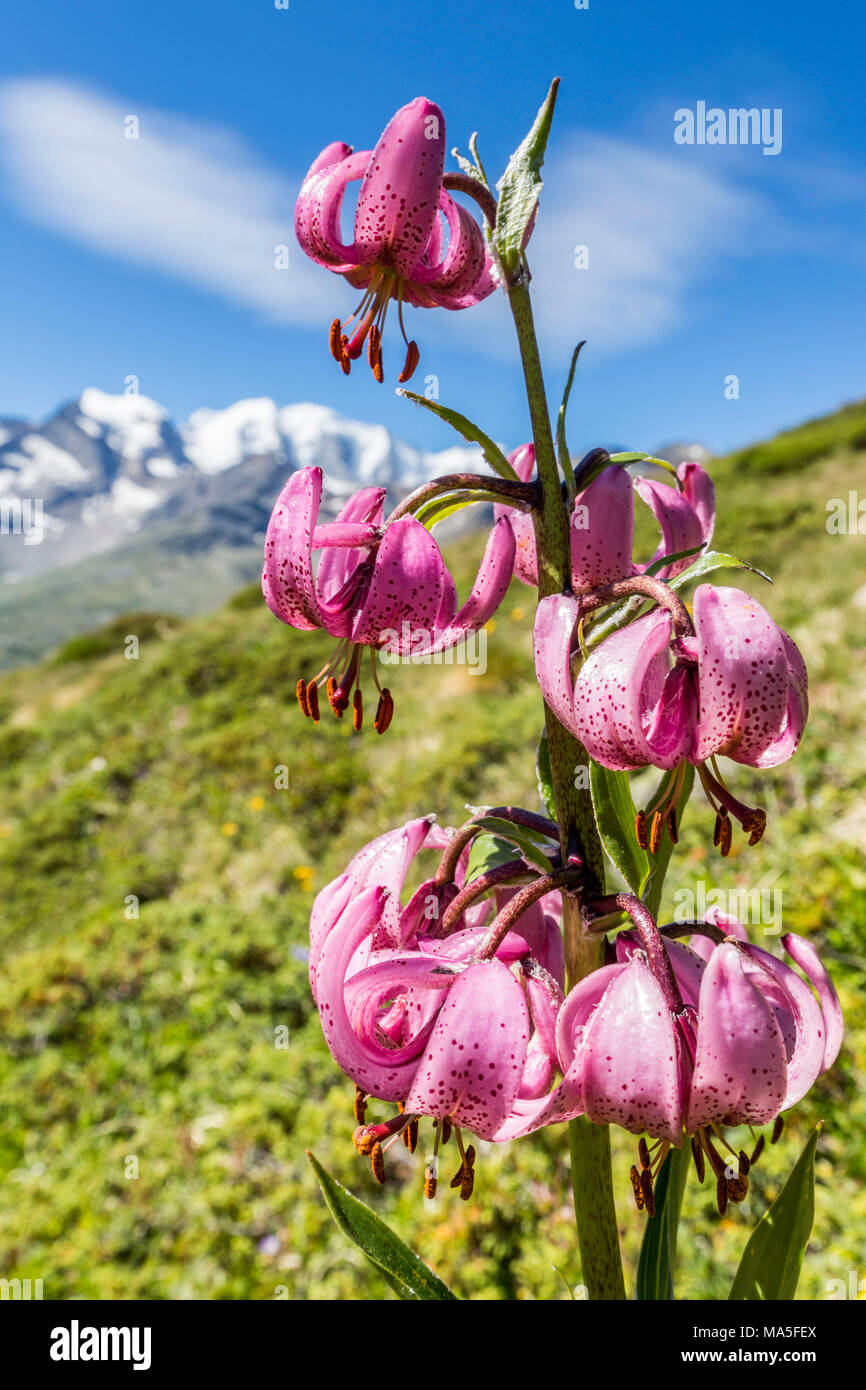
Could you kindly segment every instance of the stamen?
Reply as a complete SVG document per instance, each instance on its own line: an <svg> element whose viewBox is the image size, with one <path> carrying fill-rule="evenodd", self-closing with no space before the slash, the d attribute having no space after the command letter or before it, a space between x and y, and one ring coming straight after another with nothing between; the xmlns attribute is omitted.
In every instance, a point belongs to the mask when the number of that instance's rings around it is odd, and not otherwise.
<svg viewBox="0 0 866 1390"><path fill-rule="evenodd" d="M367 1097L363 1089L356 1084L353 1110L356 1123L359 1127L363 1127L365 1122Z"/></svg>
<svg viewBox="0 0 866 1390"><path fill-rule="evenodd" d="M722 857L728 857L732 846L732 825L729 817L725 815L722 820L719 833L719 850Z"/></svg>
<svg viewBox="0 0 866 1390"><path fill-rule="evenodd" d="M394 702L390 692L387 688L383 688L381 692L374 721L374 728L379 735L383 734L391 724L394 711Z"/></svg>
<svg viewBox="0 0 866 1390"><path fill-rule="evenodd" d="M765 1146L765 1137L762 1133L758 1139L752 1153L750 1162L753 1166L757 1162L761 1155Z"/></svg>
<svg viewBox="0 0 866 1390"><path fill-rule="evenodd" d="M725 817L722 812L717 812L713 834L713 843L714 847L718 847L720 842L722 823Z"/></svg>
<svg viewBox="0 0 866 1390"><path fill-rule="evenodd" d="M401 384L409 381L417 368L420 357L420 353L416 342L413 340L409 342L406 357L403 368L398 379Z"/></svg>
<svg viewBox="0 0 866 1390"><path fill-rule="evenodd" d="M405 1147L409 1150L410 1154L414 1154L417 1146L419 1131L419 1122L417 1118L410 1121L406 1127L402 1132L402 1137Z"/></svg>
<svg viewBox="0 0 866 1390"><path fill-rule="evenodd" d="M644 1203L649 1216L654 1216L655 1212L655 1205L652 1175L649 1169L642 1169L639 1180Z"/></svg>
<svg viewBox="0 0 866 1390"><path fill-rule="evenodd" d="M774 1124L770 1142L775 1145L780 1138L785 1128L785 1121L781 1114L776 1117Z"/></svg>
<svg viewBox="0 0 866 1390"><path fill-rule="evenodd" d="M650 1157L648 1147L645 1138L641 1137L639 1143L639 1155L642 1170L650 1167Z"/></svg>
<svg viewBox="0 0 866 1390"><path fill-rule="evenodd" d="M740 1150L739 1155L739 1173L740 1177L746 1177L750 1173L751 1161L745 1151Z"/></svg>
<svg viewBox="0 0 866 1390"><path fill-rule="evenodd" d="M331 708L336 717L342 718L343 713L343 709L336 701L337 683L335 677L330 677L327 682L326 688L328 700Z"/></svg>
<svg viewBox="0 0 866 1390"><path fill-rule="evenodd" d="M296 694L299 705L305 717L310 717L310 712L307 697L307 684L302 677L297 681L296 690Z"/></svg>
<svg viewBox="0 0 866 1390"><path fill-rule="evenodd" d="M427 1160L424 1173L424 1197L432 1200L436 1195L438 1180L438 1161L435 1155L431 1155Z"/></svg>
<svg viewBox="0 0 866 1390"><path fill-rule="evenodd" d="M452 1125L450 1120L446 1115L441 1122L440 1134L442 1143L446 1145L449 1141L452 1133ZM458 1133L458 1144L460 1143ZM462 1153L462 1144L461 1151Z"/></svg>
<svg viewBox="0 0 866 1390"><path fill-rule="evenodd" d="M314 723L318 723L320 719L319 703L318 698L318 689L314 681L310 681L307 685L305 694L308 707L308 712Z"/></svg>
<svg viewBox="0 0 866 1390"><path fill-rule="evenodd" d="M699 1183L703 1184L705 1176L705 1165L703 1149L698 1136L693 1136L691 1140L691 1149Z"/></svg>
<svg viewBox="0 0 866 1390"><path fill-rule="evenodd" d="M671 806L667 813L667 825L671 840L674 845L678 845L678 822L676 806Z"/></svg>
<svg viewBox="0 0 866 1390"><path fill-rule="evenodd" d="M652 855L656 855L660 847L664 823L664 820L660 812L655 812L652 818L649 834L649 851Z"/></svg>
<svg viewBox="0 0 866 1390"><path fill-rule="evenodd" d="M329 334L329 348L332 356L339 364L342 354L342 327L340 319L336 317L331 324Z"/></svg>
<svg viewBox="0 0 866 1390"><path fill-rule="evenodd" d="M378 1183L383 1184L386 1182L386 1178L384 1160L381 1144L376 1143L373 1147L370 1155L372 1172L375 1179Z"/></svg>
<svg viewBox="0 0 866 1390"><path fill-rule="evenodd" d="M632 1165L629 1174L633 1189L635 1202L638 1210L643 1210L645 1205L640 1175L636 1165Z"/></svg>
<svg viewBox="0 0 866 1390"><path fill-rule="evenodd" d="M635 833L638 846L645 851L649 849L649 841L647 835L647 820L645 810L639 810L636 815L635 822Z"/></svg>
<svg viewBox="0 0 866 1390"><path fill-rule="evenodd" d="M720 1215L724 1217L728 1199L728 1181L723 1171L718 1177L717 1182L717 1204Z"/></svg>
<svg viewBox="0 0 866 1390"><path fill-rule="evenodd" d="M363 722L363 705L361 689L357 686L354 692L352 701L353 713L353 729L357 732L361 730Z"/></svg>
<svg viewBox="0 0 866 1390"><path fill-rule="evenodd" d="M754 808L743 821L743 828L749 835L749 845L754 847L761 839L766 829L767 817L764 808Z"/></svg>

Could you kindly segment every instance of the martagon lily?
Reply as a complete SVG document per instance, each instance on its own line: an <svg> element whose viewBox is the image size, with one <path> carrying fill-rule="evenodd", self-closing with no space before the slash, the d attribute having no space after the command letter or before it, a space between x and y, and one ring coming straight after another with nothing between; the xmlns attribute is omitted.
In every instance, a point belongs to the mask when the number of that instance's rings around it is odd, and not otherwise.
<svg viewBox="0 0 866 1390"><path fill-rule="evenodd" d="M764 810L743 805L728 790L714 762L718 754L752 767L769 768L786 761L798 747L808 715L807 675L799 649L756 600L734 588L702 584L695 592L693 626L681 605L685 626L664 609L657 609L604 639L585 661L574 681L570 672L577 625L583 613L579 596L555 595L540 601L535 622L535 668L546 703L598 763L618 771L651 765L674 772L656 815L660 824L676 810L686 759L697 766L705 792L717 815L715 841L726 854L730 847L730 815L739 821L755 844L767 824Z"/></svg>
<svg viewBox="0 0 866 1390"><path fill-rule="evenodd" d="M708 545L712 537L715 518L715 497L713 481L698 462L685 462L678 467L676 486L641 477L633 478L621 464L610 464L577 496L570 517L571 581L575 593L643 572L666 555L683 556L655 571L660 578L673 578L692 565L695 555L681 555ZM517 545L514 575L528 585L537 586L536 548L532 517L497 504L494 508L495 517L510 515ZM661 538L655 553L645 565L632 561L635 492L648 505L660 527ZM535 450L531 442L515 450L508 458L521 481L529 482L535 469Z"/></svg>
<svg viewBox="0 0 866 1390"><path fill-rule="evenodd" d="M354 728L361 728L364 708L359 676L365 647L371 649L371 667L379 697L374 723L377 733L385 732L394 711L391 692L379 685L373 651L385 648L391 658L429 656L451 647L487 622L502 600L511 578L516 545L510 521L505 517L494 523L471 593L458 610L455 584L432 534L410 514L383 524L384 488L366 488L349 499L334 522L318 523L324 477L319 467L294 472L278 497L267 529L262 585L267 605L280 620L300 630L324 629L339 641L330 661L311 679L297 679L297 698L304 714L319 721L319 688L325 686L332 711L340 718L351 703ZM317 573L313 568L313 551L321 551Z"/></svg>
<svg viewBox="0 0 866 1390"><path fill-rule="evenodd" d="M481 302L498 286L481 227L466 209L456 203L442 184L446 143L444 115L438 105L420 96L402 107L389 121L374 150L355 152L341 141L328 145L313 163L304 180L295 210L295 231L302 249L317 263L342 276L364 293L351 317L343 322L335 318L328 334L330 350L346 374L367 343L369 362L376 380L383 381L382 331L389 302L395 299L407 354L399 379L402 383L410 379L420 358L416 343L407 339L403 321L403 304L459 310ZM351 242L342 242L340 217L346 185L361 179ZM452 184L472 193L472 181L452 174Z"/></svg>

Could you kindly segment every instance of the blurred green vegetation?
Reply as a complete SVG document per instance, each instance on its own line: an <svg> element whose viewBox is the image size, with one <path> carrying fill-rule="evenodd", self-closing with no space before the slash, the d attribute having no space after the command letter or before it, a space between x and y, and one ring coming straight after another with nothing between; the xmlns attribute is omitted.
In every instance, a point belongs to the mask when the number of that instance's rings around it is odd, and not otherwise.
<svg viewBox="0 0 866 1390"><path fill-rule="evenodd" d="M434 1204L421 1198L424 1152L389 1151L387 1186L380 1189L351 1147L352 1093L323 1044L305 973L306 926L313 895L376 833L431 809L447 824L460 823L466 803L537 802L532 767L540 705L530 666L532 594L515 583L489 630L487 673L475 676L464 666L390 669L397 716L384 739L325 717L317 729L302 719L294 698L295 680L320 668L331 643L278 624L251 587L215 615L190 621L141 613L69 642L51 660L0 677L1 1079L5 1098L0 1154L6 1198L0 1216L0 1275L43 1278L46 1298L383 1298L392 1295L332 1226L303 1152L310 1147L335 1176L376 1207L463 1298L568 1299L581 1278L571 1218L566 1134L560 1126L509 1147L480 1144L476 1195L465 1205L443 1184ZM827 534L827 501L859 486L866 460L866 407L861 404L712 465L721 498L716 544L776 575L773 591L751 576L747 584L799 641L811 673L812 718L800 753L790 764L762 776L728 764L734 789L768 806L769 830L759 849L738 838L727 862L708 846L713 817L696 794L669 877L666 898L700 880L729 887L771 886L783 894L784 928L810 936L832 968L846 1009L848 1032L842 1060L789 1119L786 1135L756 1166L748 1202L719 1219L710 1186L689 1182L680 1245L679 1296L722 1299L752 1225L778 1189L816 1119L822 1117L815 1227L798 1292L801 1298L826 1298L829 1280L866 1276L866 1094L863 1087L866 785L862 682L866 621L866 537ZM628 1175L634 1140L615 1133L618 1212L632 1278L644 1219L632 1208ZM479 538L456 544L450 556L464 587L480 554Z"/></svg>

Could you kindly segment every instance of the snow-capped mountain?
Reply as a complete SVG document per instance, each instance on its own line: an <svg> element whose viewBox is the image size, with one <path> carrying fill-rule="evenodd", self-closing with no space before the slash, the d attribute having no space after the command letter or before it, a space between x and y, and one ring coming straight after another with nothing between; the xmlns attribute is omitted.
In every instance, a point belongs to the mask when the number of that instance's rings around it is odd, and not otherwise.
<svg viewBox="0 0 866 1390"><path fill-rule="evenodd" d="M0 573L7 584L125 546L134 535L140 542L168 527L192 526L198 547L211 543L248 546L260 540L277 493L292 470L318 463L326 473L325 509L332 514L349 494L361 486L386 486L395 501L436 473L484 468L477 450L459 447L432 454L413 449L381 426L346 420L330 408L309 404L278 405L269 398L242 400L224 409L200 408L175 427L164 407L144 395L111 395L92 387L41 424L0 419L0 507L4 507L0 540Z"/></svg>

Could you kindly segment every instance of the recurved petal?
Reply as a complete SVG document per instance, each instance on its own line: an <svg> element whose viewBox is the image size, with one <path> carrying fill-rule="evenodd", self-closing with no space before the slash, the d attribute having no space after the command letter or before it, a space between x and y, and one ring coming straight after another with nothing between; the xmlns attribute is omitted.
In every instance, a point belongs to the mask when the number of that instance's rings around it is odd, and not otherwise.
<svg viewBox="0 0 866 1390"><path fill-rule="evenodd" d="M722 753L739 762L756 767L784 732L788 715L788 658L780 630L763 607L743 591L722 586L700 585L695 592L694 615L697 636L700 719L694 761L700 763L713 754Z"/></svg>
<svg viewBox="0 0 866 1390"><path fill-rule="evenodd" d="M593 588L630 575L635 571L632 560L634 514L632 480L626 470L618 465L610 465L577 497L571 519L570 530L573 587L577 591Z"/></svg>
<svg viewBox="0 0 866 1390"><path fill-rule="evenodd" d="M420 261L430 238L437 213L445 156L445 121L440 107L420 96L402 107L390 120L373 151L361 185L355 216L355 243L364 261L381 260L385 251L399 275L409 277Z"/></svg>
<svg viewBox="0 0 866 1390"><path fill-rule="evenodd" d="M316 466L299 470L293 474L279 495L267 528L262 583L264 597L270 610L284 622L303 631L327 626L318 601L311 557L315 525L320 505L322 488L322 470Z"/></svg>
<svg viewBox="0 0 866 1390"><path fill-rule="evenodd" d="M413 516L406 516L387 526L377 553L365 600L353 626L351 640L356 643L376 645L385 640L389 653L403 655L411 651L419 633L431 632L441 615L443 591L449 575L434 537Z"/></svg>
<svg viewBox="0 0 866 1390"><path fill-rule="evenodd" d="M436 817L428 816L414 819L376 838L355 855L347 867L346 874L357 890L368 885L380 886L387 894L382 914L374 936L373 945L377 950L385 947L398 948L403 944L400 897L411 860L424 844Z"/></svg>
<svg viewBox="0 0 866 1390"><path fill-rule="evenodd" d="M579 601L572 596L552 595L541 600L537 607L534 628L534 653L536 674L545 702L560 722L573 733L577 733L574 705L574 688L571 676L571 656L574 634L580 614Z"/></svg>
<svg viewBox="0 0 866 1390"><path fill-rule="evenodd" d="M356 892L355 886L348 874L344 873L324 887L317 895L312 906L310 922L310 941L308 967L311 990L315 1001L316 995L316 978L321 945L328 933L336 926L341 914Z"/></svg>
<svg viewBox="0 0 866 1390"><path fill-rule="evenodd" d="M406 1110L439 1118L448 1117L485 1139L492 1139L510 1113L521 1081L529 1035L529 1016L522 989L506 965L495 959L469 965L457 978L448 993L406 1099Z"/></svg>
<svg viewBox="0 0 866 1390"><path fill-rule="evenodd" d="M771 1004L749 976L741 949L733 943L724 943L712 953L703 976L699 1005L695 1060L686 1126L689 1132L718 1120L731 1124L768 1122L781 1111L787 1091L787 1063L785 1041Z"/></svg>
<svg viewBox="0 0 866 1390"><path fill-rule="evenodd" d="M342 243L340 217L343 199L347 183L363 177L371 155L370 151L348 154L348 147L336 144L326 148L306 176L296 204L294 222L297 239L305 253L318 263L338 273L347 273L362 261L356 246ZM323 162L330 153L340 149L347 150L346 156L329 164Z"/></svg>
<svg viewBox="0 0 866 1390"><path fill-rule="evenodd" d="M671 670L668 652L672 622L667 612L655 611L607 637L583 664L575 684L572 730L594 758L608 768L619 770L649 765L671 769L692 753L695 726L694 687L691 669L679 666Z"/></svg>
<svg viewBox="0 0 866 1390"><path fill-rule="evenodd" d="M689 500L677 487L643 478L635 479L635 489L654 514L661 531L661 540L650 563L663 557L700 546L704 543L703 529L697 513ZM657 574L663 578L672 578L687 569L695 557L681 559L663 567ZM642 570L648 566L638 566Z"/></svg>
<svg viewBox="0 0 866 1390"><path fill-rule="evenodd" d="M473 587L466 601L450 622L442 624L441 609L430 642L413 644L413 652L420 655L438 652L454 645L469 633L484 626L499 606L511 580L515 551L514 533L509 519L505 517L494 523Z"/></svg>
<svg viewBox="0 0 866 1390"><path fill-rule="evenodd" d="M507 516L511 524L515 542L514 577L528 585L537 586L537 569L534 526L531 514L499 504L494 504L493 512L495 521ZM514 468L520 480L524 482L530 481L535 470L535 451L532 442L521 446L508 455L508 460Z"/></svg>
<svg viewBox="0 0 866 1390"><path fill-rule="evenodd" d="M683 493L693 508L698 518L704 544L708 546L713 536L715 519L715 489L712 479L705 469L697 462L685 462L677 469L677 474L683 487Z"/></svg>
<svg viewBox="0 0 866 1390"><path fill-rule="evenodd" d="M817 993L823 1019L824 1052L821 1070L826 1071L834 1063L840 1050L844 1032L844 1020L841 1005L833 982L814 947L808 940L790 932L781 939L786 951L807 976Z"/></svg>
<svg viewBox="0 0 866 1390"><path fill-rule="evenodd" d="M787 717L781 733L757 759L755 765L764 768L775 766L788 759L796 750L802 737L808 717L808 679L804 661L796 645L784 630L779 629L787 662L788 690Z"/></svg>
<svg viewBox="0 0 866 1390"><path fill-rule="evenodd" d="M681 1076L681 1042L659 986L643 959L634 957L612 981L586 1027L581 1047L583 1096L586 1116L596 1123L615 1123L634 1133L645 1132L679 1145L682 1139L684 1100Z"/></svg>

